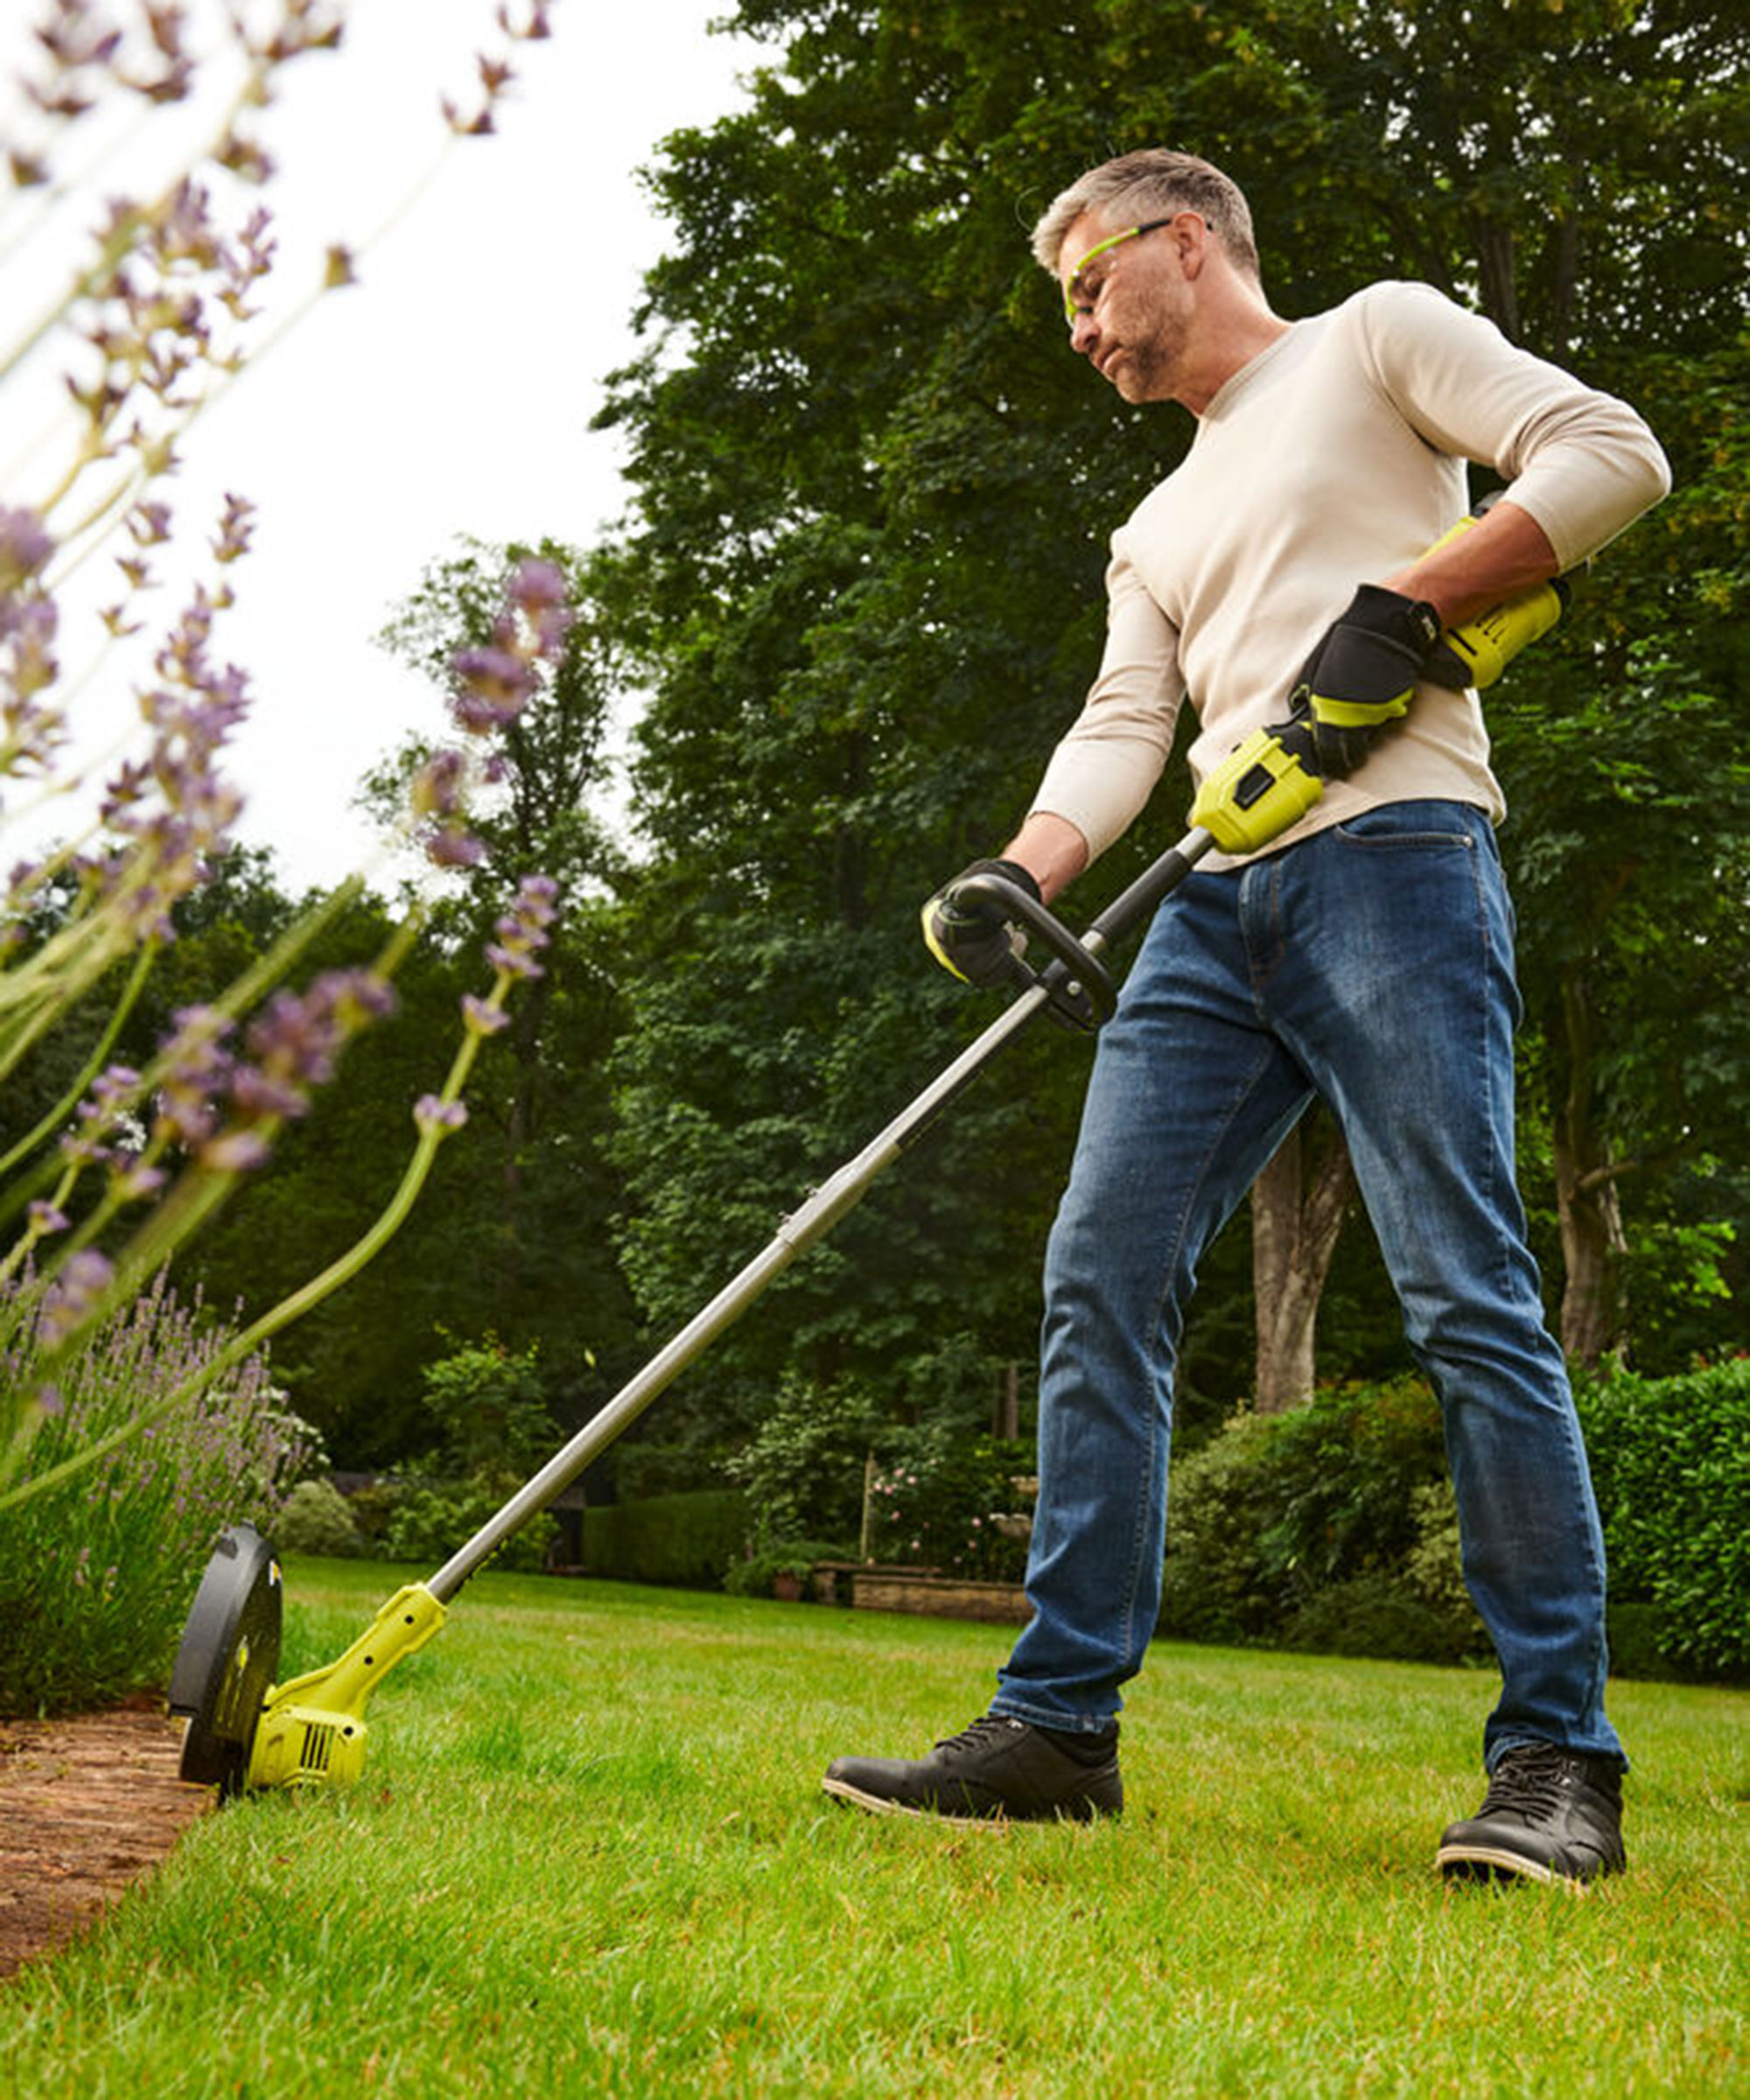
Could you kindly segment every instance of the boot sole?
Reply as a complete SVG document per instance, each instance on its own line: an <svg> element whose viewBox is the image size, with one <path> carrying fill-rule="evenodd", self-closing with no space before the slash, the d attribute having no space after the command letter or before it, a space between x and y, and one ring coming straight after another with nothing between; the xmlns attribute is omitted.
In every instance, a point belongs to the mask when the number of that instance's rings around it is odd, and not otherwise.
<svg viewBox="0 0 1750 2100"><path fill-rule="evenodd" d="M1506 1850L1475 1846L1442 1846L1437 1852L1437 1867L1449 1878L1527 1880L1547 1885L1560 1885L1577 1894L1586 1894L1588 1883Z"/></svg>
<svg viewBox="0 0 1750 2100"><path fill-rule="evenodd" d="M922 1807L871 1794L844 1781L828 1777L822 1781L822 1790L830 1796L872 1814L951 1823L957 1828L1002 1830L1011 1828L1012 1820L1006 1816L976 1816L956 1814L933 1806Z"/></svg>

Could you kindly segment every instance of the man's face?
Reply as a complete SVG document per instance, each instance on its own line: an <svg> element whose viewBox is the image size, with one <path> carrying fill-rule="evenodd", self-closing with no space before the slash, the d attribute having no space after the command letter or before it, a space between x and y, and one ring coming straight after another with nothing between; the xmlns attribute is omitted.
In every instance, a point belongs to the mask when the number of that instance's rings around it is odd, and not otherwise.
<svg viewBox="0 0 1750 2100"><path fill-rule="evenodd" d="M1135 234L1090 212L1074 222L1062 243L1060 277L1071 313L1071 346L1086 356L1128 402L1174 399L1194 304L1192 286L1183 268L1180 228L1192 214L1181 214Z"/></svg>

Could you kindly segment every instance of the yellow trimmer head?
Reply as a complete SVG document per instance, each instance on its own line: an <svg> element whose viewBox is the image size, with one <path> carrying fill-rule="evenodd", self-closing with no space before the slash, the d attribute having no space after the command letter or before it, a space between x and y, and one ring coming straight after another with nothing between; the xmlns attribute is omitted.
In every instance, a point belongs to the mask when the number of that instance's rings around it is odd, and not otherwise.
<svg viewBox="0 0 1750 2100"><path fill-rule="evenodd" d="M444 1623L444 1608L424 1585L408 1585L388 1601L360 1638L333 1663L278 1685L274 1683L280 1656L283 1589L272 1548L253 1526L242 1522L223 1532L205 1571L173 1668L169 1697L170 1710L187 1719L179 1771L184 1781L218 1785L224 1795L255 1788L353 1782L363 1768L366 1732L362 1711L371 1691L395 1662L424 1644Z"/></svg>

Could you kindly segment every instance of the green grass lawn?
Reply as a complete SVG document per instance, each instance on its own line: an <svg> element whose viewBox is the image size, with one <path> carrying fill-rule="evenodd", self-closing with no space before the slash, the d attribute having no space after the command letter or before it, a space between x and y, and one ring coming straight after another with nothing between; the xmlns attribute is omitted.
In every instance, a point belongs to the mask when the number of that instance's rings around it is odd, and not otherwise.
<svg viewBox="0 0 1750 2100"><path fill-rule="evenodd" d="M1622 1684L1613 1709L1631 1746L1628 1876L1593 1891L1445 1889L1431 1868L1437 1831L1480 1797L1476 1746L1494 1681L1486 1673L1179 1647L1158 1648L1125 1715L1126 1816L1120 1824L984 1832L847 1812L818 1794L819 1773L837 1752L911 1753L981 1712L1008 1640L1002 1628L488 1574L465 1591L444 1634L393 1675L371 1706L368 1771L356 1790L252 1797L204 1820L99 1931L0 1992L0 2092L32 2096L446 2094L1166 2095L1712 2095L1746 2092L1747 1696L1719 1690ZM401 1578L378 1565L301 1562L290 1566L286 1674L337 1655Z"/></svg>

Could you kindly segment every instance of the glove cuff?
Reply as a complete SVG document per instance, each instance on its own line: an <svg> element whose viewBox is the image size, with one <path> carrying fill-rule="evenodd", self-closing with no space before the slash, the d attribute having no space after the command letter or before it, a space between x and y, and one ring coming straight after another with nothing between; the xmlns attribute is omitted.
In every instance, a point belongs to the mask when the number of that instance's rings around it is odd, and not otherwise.
<svg viewBox="0 0 1750 2100"><path fill-rule="evenodd" d="M1413 598L1382 585L1362 584L1340 624L1351 625L1393 641L1424 662L1440 641L1443 629L1440 618L1432 602Z"/></svg>
<svg viewBox="0 0 1750 2100"><path fill-rule="evenodd" d="M990 858L976 860L962 872L956 881L978 874L997 874L1027 893L1036 904L1043 901L1040 886L1032 872L1019 863L1001 858Z"/></svg>

